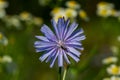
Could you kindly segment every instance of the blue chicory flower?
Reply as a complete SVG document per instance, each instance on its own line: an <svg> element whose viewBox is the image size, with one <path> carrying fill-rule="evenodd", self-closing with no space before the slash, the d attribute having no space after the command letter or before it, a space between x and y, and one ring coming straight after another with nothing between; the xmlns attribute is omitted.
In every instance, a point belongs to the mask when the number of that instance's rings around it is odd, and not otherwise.
<svg viewBox="0 0 120 80"><path fill-rule="evenodd" d="M53 20L51 20L52 25L54 29L54 33L47 25L44 24L41 28L41 32L45 35L43 36L36 36L37 39L39 39L39 41L37 41L34 43L35 49L36 47L36 52L46 52L39 58L42 62L44 61L49 62L50 60L51 64L50 62L50 67L54 67L53 66L55 62L57 58L58 60L58 66L61 67L62 67L64 62L67 62L65 63L70 64L70 61L68 57L69 56L74 60L77 62L79 61L79 57L81 53L77 50L83 50L83 48L81 42L81 41L85 39L85 35L83 33L83 29L77 29L78 25L76 22L74 22L70 25L69 26L70 20L68 20L70 19L66 20L63 18L59 18L57 23Z"/></svg>

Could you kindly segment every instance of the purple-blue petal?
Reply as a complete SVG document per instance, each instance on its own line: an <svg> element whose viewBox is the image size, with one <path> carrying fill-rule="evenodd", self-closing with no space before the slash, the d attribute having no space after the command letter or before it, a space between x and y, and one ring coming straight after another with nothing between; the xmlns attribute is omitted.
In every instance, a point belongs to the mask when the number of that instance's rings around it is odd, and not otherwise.
<svg viewBox="0 0 120 80"><path fill-rule="evenodd" d="M46 37L42 36L35 36L36 38L42 41L46 41L49 42L49 41Z"/></svg>
<svg viewBox="0 0 120 80"><path fill-rule="evenodd" d="M65 40L73 33L78 26L78 24L74 22L75 23L72 23L68 29L68 30L65 36Z"/></svg>
<svg viewBox="0 0 120 80"><path fill-rule="evenodd" d="M63 66L63 54L61 49L60 52L58 55L58 66L61 67Z"/></svg>
<svg viewBox="0 0 120 80"><path fill-rule="evenodd" d="M55 47L43 47L39 48L36 48L36 52L48 51L54 48Z"/></svg>
<svg viewBox="0 0 120 80"><path fill-rule="evenodd" d="M68 30L68 26L70 22L70 20L68 18L65 22L65 25L64 30L62 36L63 34L63 39L64 39L66 35Z"/></svg>
<svg viewBox="0 0 120 80"><path fill-rule="evenodd" d="M53 42L49 42L39 41L35 41L34 46L39 48L40 47L45 47L50 46L54 46L57 45Z"/></svg>
<svg viewBox="0 0 120 80"><path fill-rule="evenodd" d="M51 22L53 27L55 31L55 33L58 39L59 39L60 34L59 33L57 25L55 21L55 20L52 19Z"/></svg>
<svg viewBox="0 0 120 80"><path fill-rule="evenodd" d="M82 46L78 45L68 45L71 47L75 48L79 50L84 50L84 48Z"/></svg>
<svg viewBox="0 0 120 80"><path fill-rule="evenodd" d="M57 58L59 53L60 53L59 50L58 51L51 62L50 67L52 68L55 62L56 58Z"/></svg>
<svg viewBox="0 0 120 80"><path fill-rule="evenodd" d="M69 52L65 53L67 54L73 59L77 62L79 61L79 58L73 54Z"/></svg>
<svg viewBox="0 0 120 80"><path fill-rule="evenodd" d="M82 54L79 52L79 51L72 47L66 47L68 48L68 52L69 51L78 57Z"/></svg>
<svg viewBox="0 0 120 80"><path fill-rule="evenodd" d="M68 41L77 37L78 37L82 36L84 31L82 30L84 29L79 29L81 30L76 30L70 35L66 41ZM79 39L79 41L80 41L80 40Z"/></svg>
<svg viewBox="0 0 120 80"><path fill-rule="evenodd" d="M41 32L44 33L45 36L51 41L55 41L56 40L56 36L55 35L52 31L48 26L44 24L41 28Z"/></svg>
<svg viewBox="0 0 120 80"><path fill-rule="evenodd" d="M61 29L60 35L61 33L60 37L62 41L63 40L63 36L65 28L65 22L63 17L61 20L61 27L59 26Z"/></svg>
<svg viewBox="0 0 120 80"><path fill-rule="evenodd" d="M57 49L52 49L52 50L42 55L39 59L43 62L48 56L52 55L52 53Z"/></svg>
<svg viewBox="0 0 120 80"><path fill-rule="evenodd" d="M65 51L63 51L63 55L65 60L69 65L70 63L70 62L67 56Z"/></svg>
<svg viewBox="0 0 120 80"><path fill-rule="evenodd" d="M82 34L81 36L70 39L69 41L81 41L86 39L85 35ZM68 41L68 40L67 39L67 41Z"/></svg>
<svg viewBox="0 0 120 80"><path fill-rule="evenodd" d="M57 27L59 35L60 36L58 36L61 41L62 39L61 37L62 35L63 23L63 22L62 18L59 18L58 20Z"/></svg>
<svg viewBox="0 0 120 80"><path fill-rule="evenodd" d="M53 55L51 55L47 58L45 62L46 62L46 63L52 59L53 59L56 54L57 50L56 50L51 54Z"/></svg>
<svg viewBox="0 0 120 80"><path fill-rule="evenodd" d="M36 52L39 52L51 49L51 48L55 48L55 44L45 42L37 41L33 44L36 45L34 47L36 48Z"/></svg>
<svg viewBox="0 0 120 80"><path fill-rule="evenodd" d="M71 41L64 43L69 46L70 45L81 45L79 46L83 45L79 42L77 41Z"/></svg>

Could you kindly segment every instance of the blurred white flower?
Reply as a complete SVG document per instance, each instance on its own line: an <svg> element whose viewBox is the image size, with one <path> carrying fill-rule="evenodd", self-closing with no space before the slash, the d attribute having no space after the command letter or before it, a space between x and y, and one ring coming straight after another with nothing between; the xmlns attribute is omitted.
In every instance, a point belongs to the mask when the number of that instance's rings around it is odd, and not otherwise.
<svg viewBox="0 0 120 80"><path fill-rule="evenodd" d="M64 12L66 10L64 8L60 7L55 7L51 12L52 17L53 16L57 14L58 13Z"/></svg>
<svg viewBox="0 0 120 80"><path fill-rule="evenodd" d="M84 10L80 10L79 13L79 17L84 20L87 21L89 21L89 19L86 12Z"/></svg>
<svg viewBox="0 0 120 80"><path fill-rule="evenodd" d="M80 4L79 4L75 1L68 1L67 0L66 5L68 8L79 9L80 8Z"/></svg>
<svg viewBox="0 0 120 80"><path fill-rule="evenodd" d="M55 20L56 22L58 19L59 18L64 17L65 19L70 18L72 21L76 19L78 15L79 16L84 20L87 21L89 21L89 19L85 11L84 10L80 10L80 5L75 1L69 1L67 2L66 3L67 8L60 7L56 7L52 10L50 14L51 14L51 15Z"/></svg>
<svg viewBox="0 0 120 80"><path fill-rule="evenodd" d="M4 8L8 7L8 2L7 2L4 0L0 0L0 9L4 9Z"/></svg>
<svg viewBox="0 0 120 80"><path fill-rule="evenodd" d="M107 69L107 72L112 75L120 75L120 66L118 66L114 64L110 65Z"/></svg>
<svg viewBox="0 0 120 80"><path fill-rule="evenodd" d="M109 78L105 78L102 80L112 80Z"/></svg>
<svg viewBox="0 0 120 80"><path fill-rule="evenodd" d="M67 18L75 18L77 15L77 11L74 9L69 8L65 9L65 14Z"/></svg>
<svg viewBox="0 0 120 80"><path fill-rule="evenodd" d="M16 16L12 16L11 19L11 23L13 26L20 27L21 25L19 18Z"/></svg>
<svg viewBox="0 0 120 80"><path fill-rule="evenodd" d="M116 46L111 46L111 51L112 49L113 54L117 55L119 52L119 48Z"/></svg>
<svg viewBox="0 0 120 80"><path fill-rule="evenodd" d="M4 18L6 15L6 11L4 9L0 9L0 18Z"/></svg>
<svg viewBox="0 0 120 80"><path fill-rule="evenodd" d="M109 9L110 10L104 9L100 9L102 10L97 10L97 15L103 17L109 17L111 14L111 10Z"/></svg>
<svg viewBox="0 0 120 80"><path fill-rule="evenodd" d="M8 40L0 31L0 44L5 45L3 46L7 46L8 42Z"/></svg>
<svg viewBox="0 0 120 80"><path fill-rule="evenodd" d="M3 40L3 45L6 46L8 45L8 40L5 36Z"/></svg>
<svg viewBox="0 0 120 80"><path fill-rule="evenodd" d="M120 77L114 76L112 76L110 80L120 80Z"/></svg>
<svg viewBox="0 0 120 80"><path fill-rule="evenodd" d="M109 78L105 78L102 80L120 80L120 77L116 76L112 76Z"/></svg>
<svg viewBox="0 0 120 80"><path fill-rule="evenodd" d="M26 21L31 21L32 19L32 15L28 12L25 11L21 13L20 14L19 16L21 20Z"/></svg>
<svg viewBox="0 0 120 80"><path fill-rule="evenodd" d="M14 27L18 29L22 28L21 27L21 23L18 16L16 15L12 16L6 16L4 19L5 23L6 21L6 26L9 27Z"/></svg>
<svg viewBox="0 0 120 80"><path fill-rule="evenodd" d="M65 12L60 12L56 14L53 16L53 19L57 22L59 18L60 18L64 17L66 20L67 16L66 17Z"/></svg>
<svg viewBox="0 0 120 80"><path fill-rule="evenodd" d="M43 22L42 18L36 17L34 17L33 22L35 25L40 26Z"/></svg>
<svg viewBox="0 0 120 80"><path fill-rule="evenodd" d="M64 17L66 20L65 9L60 7L57 7L55 8L51 11L51 15L52 15L54 20L57 22L58 18Z"/></svg>
<svg viewBox="0 0 120 80"><path fill-rule="evenodd" d="M97 15L103 17L115 16L116 14L116 10L114 9L114 5L111 3L104 2L100 2L99 4L98 2L97 9Z"/></svg>
<svg viewBox="0 0 120 80"><path fill-rule="evenodd" d="M111 56L112 57L108 57L102 60L102 63L105 64L115 63L119 60L118 59L117 57Z"/></svg>
<svg viewBox="0 0 120 80"><path fill-rule="evenodd" d="M118 36L117 39L120 43L120 36Z"/></svg>
<svg viewBox="0 0 120 80"><path fill-rule="evenodd" d="M113 9L114 7L115 6L111 3L105 2L101 2L97 4L97 7L99 10L102 9L100 10L105 9Z"/></svg>
<svg viewBox="0 0 120 80"><path fill-rule="evenodd" d="M59 20L57 19L63 17L66 19L68 18L72 19L76 18L77 14L77 11L75 9L67 8L55 7L57 8L54 8L51 12L51 14L55 20L55 21Z"/></svg>
<svg viewBox="0 0 120 80"><path fill-rule="evenodd" d="M100 2L99 4L98 2L97 9L97 15L103 17L110 17L108 16L119 17L120 15L120 11L115 10L114 8L114 4L106 2Z"/></svg>
<svg viewBox="0 0 120 80"><path fill-rule="evenodd" d="M111 16L118 17L120 16L120 11L118 11L114 9L112 9L111 14Z"/></svg>
<svg viewBox="0 0 120 80"><path fill-rule="evenodd" d="M11 63L12 62L12 58L10 56L6 55L4 55L2 59L2 62L5 63Z"/></svg>

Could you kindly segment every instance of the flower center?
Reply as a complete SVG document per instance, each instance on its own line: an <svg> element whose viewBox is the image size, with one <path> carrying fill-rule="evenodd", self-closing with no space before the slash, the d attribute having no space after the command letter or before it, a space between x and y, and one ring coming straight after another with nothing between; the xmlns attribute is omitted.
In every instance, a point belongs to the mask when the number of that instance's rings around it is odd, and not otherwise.
<svg viewBox="0 0 120 80"><path fill-rule="evenodd" d="M58 47L59 47L64 50L68 50L67 49L62 41L60 41L62 40L58 41Z"/></svg>
<svg viewBox="0 0 120 80"><path fill-rule="evenodd" d="M60 39L58 42L59 47L63 45L63 43Z"/></svg>

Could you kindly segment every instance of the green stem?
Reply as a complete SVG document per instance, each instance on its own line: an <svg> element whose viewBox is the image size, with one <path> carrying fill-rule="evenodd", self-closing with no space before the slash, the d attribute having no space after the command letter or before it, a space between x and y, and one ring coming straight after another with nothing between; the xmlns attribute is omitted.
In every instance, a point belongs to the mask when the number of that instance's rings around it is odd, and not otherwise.
<svg viewBox="0 0 120 80"><path fill-rule="evenodd" d="M67 67L64 71L63 75L63 79L61 80L65 80L66 75L67 71Z"/></svg>
<svg viewBox="0 0 120 80"><path fill-rule="evenodd" d="M62 80L65 80L67 72L69 68L69 65L65 64L64 67L63 77Z"/></svg>
<svg viewBox="0 0 120 80"><path fill-rule="evenodd" d="M59 67L59 75L58 80L62 80L62 67Z"/></svg>

